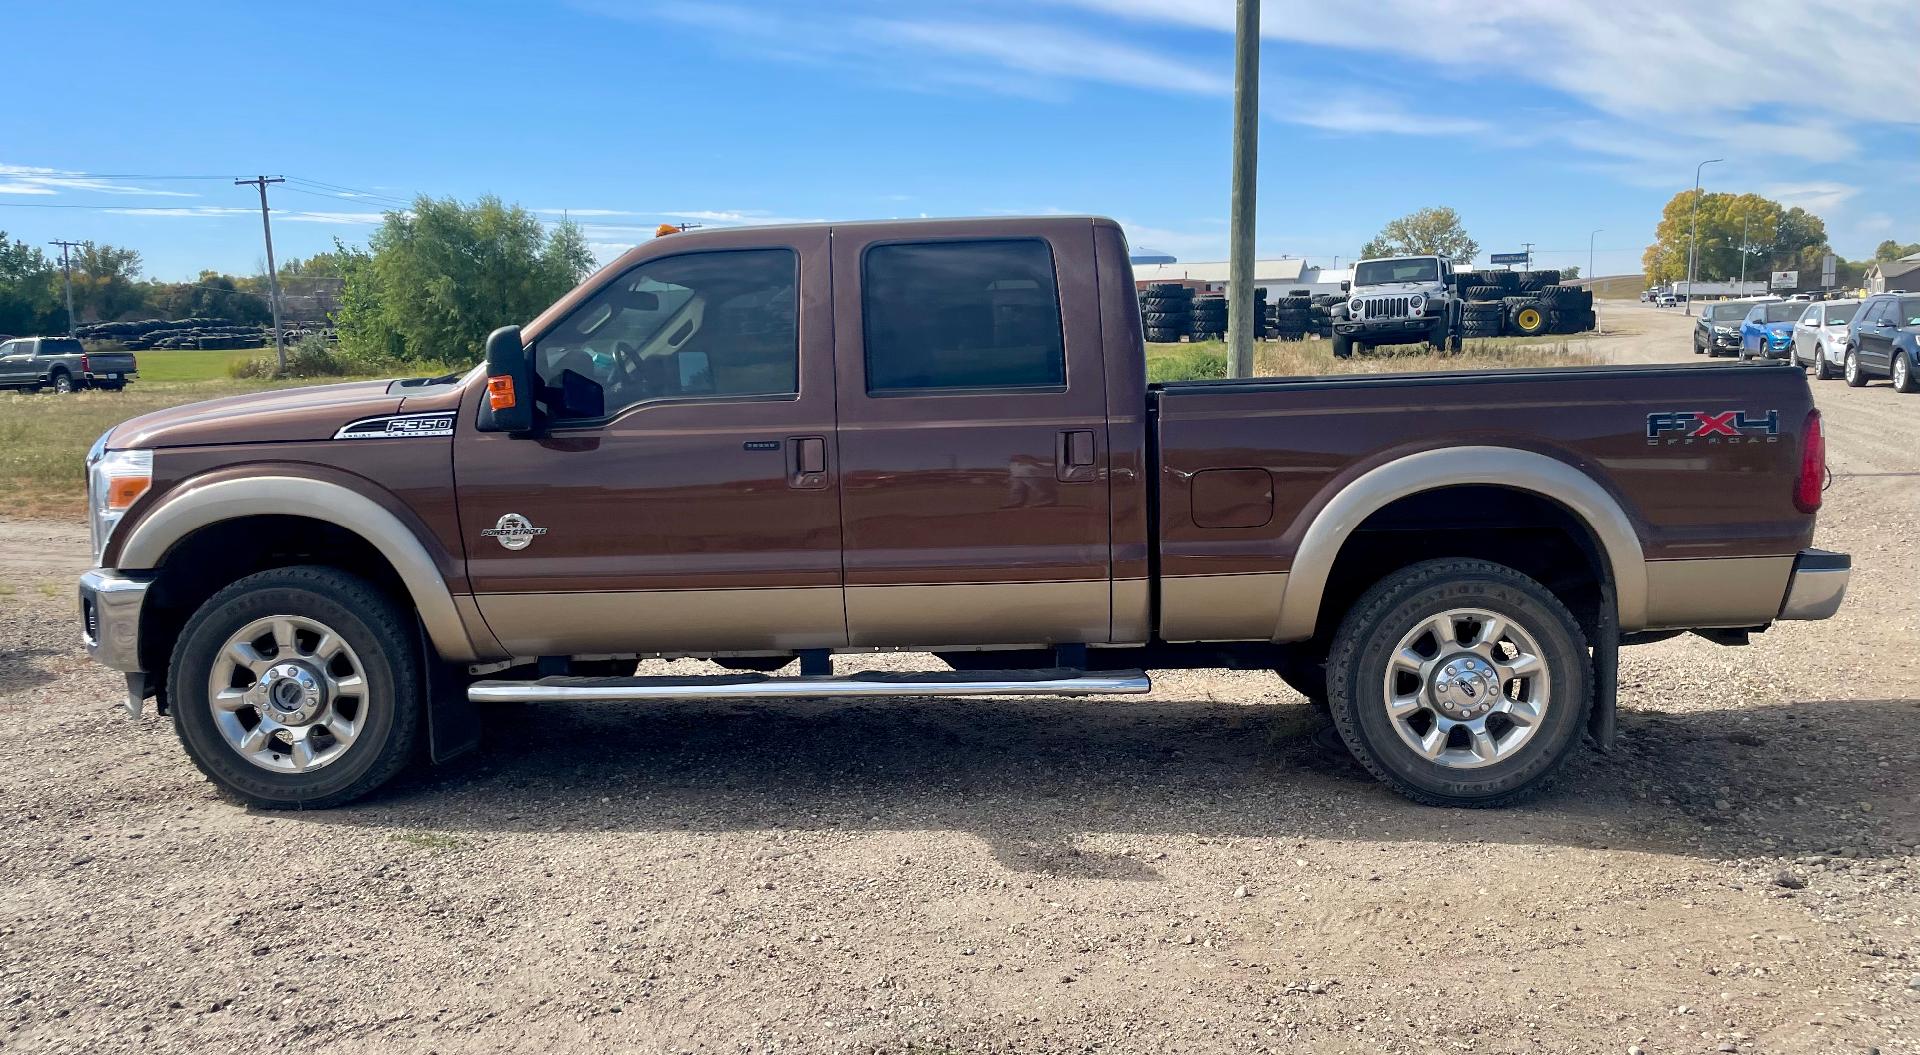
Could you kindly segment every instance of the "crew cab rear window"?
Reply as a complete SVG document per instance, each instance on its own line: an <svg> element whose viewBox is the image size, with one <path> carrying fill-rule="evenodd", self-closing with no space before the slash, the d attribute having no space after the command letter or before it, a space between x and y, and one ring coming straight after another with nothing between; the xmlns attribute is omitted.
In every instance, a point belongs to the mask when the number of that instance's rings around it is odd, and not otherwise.
<svg viewBox="0 0 1920 1055"><path fill-rule="evenodd" d="M81 344L76 338L63 338L51 337L42 339L38 354L47 356L79 354L84 350Z"/></svg>
<svg viewBox="0 0 1920 1055"><path fill-rule="evenodd" d="M537 343L536 367L551 415L560 420L609 417L637 404L671 399L789 397L798 392L797 255L786 248L691 253L647 261L626 272L577 309ZM570 371L575 389L584 383L598 387L604 405L599 414L572 409L561 396Z"/></svg>
<svg viewBox="0 0 1920 1055"><path fill-rule="evenodd" d="M869 393L897 393L933 389L1059 388L1065 385L1065 355L1054 261L1047 243L1037 240L877 244L866 252L862 271L866 382Z"/></svg>

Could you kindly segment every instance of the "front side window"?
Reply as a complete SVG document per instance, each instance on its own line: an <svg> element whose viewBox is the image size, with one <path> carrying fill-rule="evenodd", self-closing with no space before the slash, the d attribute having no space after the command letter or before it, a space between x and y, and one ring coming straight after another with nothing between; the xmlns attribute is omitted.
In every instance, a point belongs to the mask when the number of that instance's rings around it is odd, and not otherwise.
<svg viewBox="0 0 1920 1055"><path fill-rule="evenodd" d="M1886 301L1870 301L1865 304L1858 318L1857 322L1870 326L1876 322L1885 312Z"/></svg>
<svg viewBox="0 0 1920 1055"><path fill-rule="evenodd" d="M621 275L539 340L535 350L536 368L549 415L559 420L587 420L610 416L644 402L692 398L789 397L798 392L797 257L790 249L698 252L648 261Z"/></svg>
<svg viewBox="0 0 1920 1055"><path fill-rule="evenodd" d="M866 252L862 272L866 375L868 392L901 392L931 389L1062 387L1067 379L1057 283L1050 248L1041 240L877 244Z"/></svg>

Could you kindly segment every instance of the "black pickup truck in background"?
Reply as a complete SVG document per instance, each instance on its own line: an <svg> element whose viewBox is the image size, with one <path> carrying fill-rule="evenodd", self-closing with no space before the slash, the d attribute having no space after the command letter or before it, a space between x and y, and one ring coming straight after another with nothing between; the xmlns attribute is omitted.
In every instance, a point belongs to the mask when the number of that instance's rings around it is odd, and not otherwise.
<svg viewBox="0 0 1920 1055"><path fill-rule="evenodd" d="M79 340L72 337L22 337L0 343L0 389L9 388L37 391L46 388L62 393L88 388L118 391L137 376L137 360L130 352L87 352Z"/></svg>

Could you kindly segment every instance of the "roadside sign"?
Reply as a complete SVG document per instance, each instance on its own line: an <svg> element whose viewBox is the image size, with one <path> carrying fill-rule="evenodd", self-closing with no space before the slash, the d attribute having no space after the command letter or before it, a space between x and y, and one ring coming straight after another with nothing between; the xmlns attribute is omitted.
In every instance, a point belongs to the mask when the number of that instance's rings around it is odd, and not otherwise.
<svg viewBox="0 0 1920 1055"><path fill-rule="evenodd" d="M1828 253L1822 257L1822 268L1821 289L1832 289L1837 285L1836 272L1836 254Z"/></svg>
<svg viewBox="0 0 1920 1055"><path fill-rule="evenodd" d="M1771 288L1778 289L1796 289L1799 284L1799 271L1772 271Z"/></svg>
<svg viewBox="0 0 1920 1055"><path fill-rule="evenodd" d="M1496 253L1490 255L1490 263L1497 265L1504 264L1508 265L1519 264L1524 265L1528 262L1529 254L1524 253Z"/></svg>

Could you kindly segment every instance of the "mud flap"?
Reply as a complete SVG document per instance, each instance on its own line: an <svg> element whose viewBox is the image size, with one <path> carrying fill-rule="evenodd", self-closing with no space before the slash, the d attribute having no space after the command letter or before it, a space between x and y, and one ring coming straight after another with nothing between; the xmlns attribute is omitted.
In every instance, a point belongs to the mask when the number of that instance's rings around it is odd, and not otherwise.
<svg viewBox="0 0 1920 1055"><path fill-rule="evenodd" d="M1592 639L1593 684L1594 698L1588 721L1588 735L1598 750L1604 753L1611 751L1615 744L1617 724L1618 661L1620 642L1617 606L1611 584L1603 584Z"/></svg>
<svg viewBox="0 0 1920 1055"><path fill-rule="evenodd" d="M481 723L477 708L466 697L467 680L464 666L446 663L436 655L422 628L421 649L426 677L425 717L429 758L435 765L444 764L476 748L480 741Z"/></svg>

